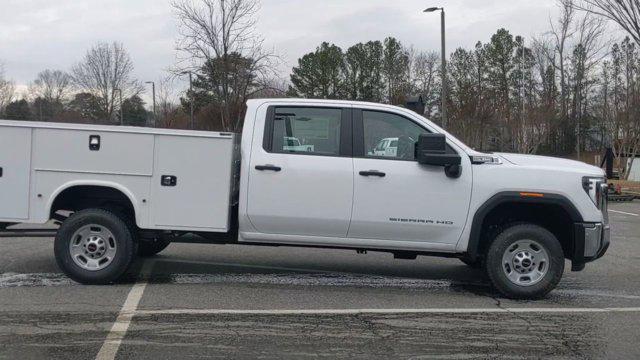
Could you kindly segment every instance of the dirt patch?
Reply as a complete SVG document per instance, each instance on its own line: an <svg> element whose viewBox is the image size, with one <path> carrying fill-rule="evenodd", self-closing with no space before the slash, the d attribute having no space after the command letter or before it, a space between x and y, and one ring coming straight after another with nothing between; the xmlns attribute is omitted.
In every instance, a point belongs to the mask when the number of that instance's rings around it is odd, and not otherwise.
<svg viewBox="0 0 640 360"><path fill-rule="evenodd" d="M619 185L620 186L622 191L625 192L629 192L634 193L640 195L640 182L629 181L621 180L609 180L608 182L615 185Z"/></svg>

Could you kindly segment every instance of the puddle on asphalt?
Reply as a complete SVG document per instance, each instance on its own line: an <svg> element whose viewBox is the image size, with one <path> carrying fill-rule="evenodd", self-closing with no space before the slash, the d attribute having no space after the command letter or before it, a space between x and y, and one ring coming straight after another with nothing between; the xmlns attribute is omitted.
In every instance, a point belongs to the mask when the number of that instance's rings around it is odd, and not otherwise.
<svg viewBox="0 0 640 360"><path fill-rule="evenodd" d="M443 291L463 293L469 293L481 296L497 296L489 284L480 282L461 282L446 280L418 279L350 274L332 274L320 273L285 274L279 273L270 274L252 273L189 274L153 274L146 280L151 284L170 284L183 285L206 284L252 284L263 285L351 287L383 289L392 289L424 291ZM79 285L60 273L33 273L29 274L3 273L0 277L0 288L27 287L43 287ZM609 291L604 289L575 288L575 283L568 286L562 286L554 291L549 296L549 300L563 300L569 298L586 298L595 297L614 298L632 300L640 300L640 295ZM127 276L119 283L124 284L131 284L135 282L135 276L132 274Z"/></svg>
<svg viewBox="0 0 640 360"><path fill-rule="evenodd" d="M334 286L380 288L419 289L429 289L448 288L452 287L452 282L447 280L434 280L399 278L392 277L359 275L337 274L317 274L313 273L293 274L259 274L244 273L240 274L177 274L153 275L149 280L153 283L192 284L205 284L228 283L302 286ZM483 286L483 284L472 284L476 286Z"/></svg>
<svg viewBox="0 0 640 360"><path fill-rule="evenodd" d="M76 283L62 274L54 273L34 273L30 274L8 273L0 274L0 288L17 287L34 287L59 286L72 285Z"/></svg>

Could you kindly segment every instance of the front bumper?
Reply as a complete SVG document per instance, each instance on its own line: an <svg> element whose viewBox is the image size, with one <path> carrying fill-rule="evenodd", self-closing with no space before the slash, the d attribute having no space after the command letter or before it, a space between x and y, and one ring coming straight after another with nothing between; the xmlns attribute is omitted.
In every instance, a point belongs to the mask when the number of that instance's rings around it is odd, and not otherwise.
<svg viewBox="0 0 640 360"><path fill-rule="evenodd" d="M605 254L610 244L610 227L608 223L576 223L574 226L574 235L572 263L572 271L579 271L583 269L585 263L596 260Z"/></svg>

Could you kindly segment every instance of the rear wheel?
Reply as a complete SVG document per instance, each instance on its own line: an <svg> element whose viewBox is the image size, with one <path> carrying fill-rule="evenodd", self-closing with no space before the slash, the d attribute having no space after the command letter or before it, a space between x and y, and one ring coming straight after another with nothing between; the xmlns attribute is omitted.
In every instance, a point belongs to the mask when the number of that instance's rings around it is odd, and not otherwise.
<svg viewBox="0 0 640 360"><path fill-rule="evenodd" d="M143 240L139 242L138 255L142 257L151 257L156 255L165 249L170 245L171 241L167 238L163 237L153 239L149 240Z"/></svg>
<svg viewBox="0 0 640 360"><path fill-rule="evenodd" d="M531 224L519 224L507 228L498 235L488 249L485 265L487 273L495 288L507 297L517 299L534 299L543 297L555 288L559 282L564 272L564 253L561 245L554 235L547 230L537 225Z"/></svg>
<svg viewBox="0 0 640 360"><path fill-rule="evenodd" d="M112 283L123 275L132 263L137 247L132 237L130 230L125 221L110 211L99 209L87 209L72 214L60 227L56 236L54 248L56 258L58 265L64 273L72 279L84 284L103 284Z"/></svg>

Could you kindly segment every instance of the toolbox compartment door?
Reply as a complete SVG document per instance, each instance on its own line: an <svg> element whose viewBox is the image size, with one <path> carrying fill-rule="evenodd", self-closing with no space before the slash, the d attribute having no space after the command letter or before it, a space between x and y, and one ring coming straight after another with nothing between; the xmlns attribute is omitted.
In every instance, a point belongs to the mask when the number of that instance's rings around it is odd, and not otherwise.
<svg viewBox="0 0 640 360"><path fill-rule="evenodd" d="M179 230L196 230L218 232L225 232L229 230L230 203L233 177L232 168L234 145L234 138L214 138L160 135L156 137L154 174L152 180L152 197L150 203L152 210L152 222L155 228Z"/></svg>
<svg viewBox="0 0 640 360"><path fill-rule="evenodd" d="M0 219L7 220L25 220L29 218L29 194L30 178L31 156L31 137L32 129L19 127L0 127L0 213Z"/></svg>

